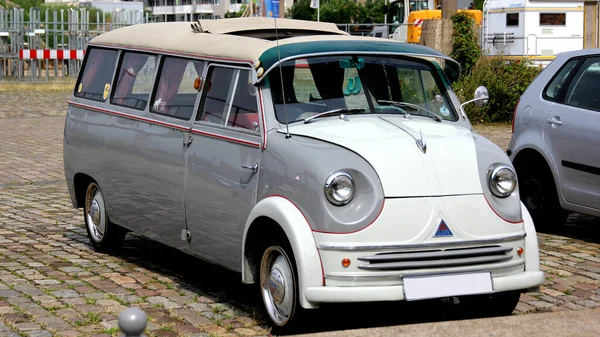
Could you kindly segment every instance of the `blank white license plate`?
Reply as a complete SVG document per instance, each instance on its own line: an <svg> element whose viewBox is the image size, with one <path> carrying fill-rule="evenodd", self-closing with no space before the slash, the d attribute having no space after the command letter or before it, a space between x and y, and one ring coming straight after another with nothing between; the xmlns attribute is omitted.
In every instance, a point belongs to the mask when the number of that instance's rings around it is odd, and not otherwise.
<svg viewBox="0 0 600 337"><path fill-rule="evenodd" d="M456 296L481 294L490 293L493 291L491 276L489 272L483 272L479 273L453 274L429 276L415 277L404 277L404 288L405 298L407 301Z"/></svg>

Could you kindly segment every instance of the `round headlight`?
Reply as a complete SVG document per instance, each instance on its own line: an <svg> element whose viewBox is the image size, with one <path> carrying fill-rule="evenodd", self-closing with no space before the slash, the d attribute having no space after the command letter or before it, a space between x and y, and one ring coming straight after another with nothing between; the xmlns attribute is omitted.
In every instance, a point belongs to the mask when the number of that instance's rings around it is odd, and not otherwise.
<svg viewBox="0 0 600 337"><path fill-rule="evenodd" d="M493 167L492 166L489 176L489 186L490 190L496 197L503 198L507 197L512 194L515 189L517 185L517 177L514 171L509 166L505 165L498 165Z"/></svg>
<svg viewBox="0 0 600 337"><path fill-rule="evenodd" d="M339 171L335 172L328 177L325 184L325 194L329 202L331 202L333 205L340 206L348 204L354 196L355 187L353 178L346 172Z"/></svg>

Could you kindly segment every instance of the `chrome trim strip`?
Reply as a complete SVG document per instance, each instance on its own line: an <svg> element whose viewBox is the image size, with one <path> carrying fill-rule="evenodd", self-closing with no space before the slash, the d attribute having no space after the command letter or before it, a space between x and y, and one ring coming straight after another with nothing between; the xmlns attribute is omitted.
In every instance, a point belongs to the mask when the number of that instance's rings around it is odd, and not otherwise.
<svg viewBox="0 0 600 337"><path fill-rule="evenodd" d="M482 265L478 266L466 266L469 268L463 271L459 270L445 271L435 270L437 271L427 270L416 270L405 273L381 273L378 275L372 275L377 272L371 272L367 274L363 273L326 273L324 279L344 281L383 281L396 280L401 281L402 277L440 274L459 273L464 272L464 273L484 270L492 272L500 271L508 269L520 267L527 262L523 259L515 260L496 266L487 266ZM471 267L478 267L475 269L471 269Z"/></svg>
<svg viewBox="0 0 600 337"><path fill-rule="evenodd" d="M404 244L382 245L355 245L333 244L318 244L317 249L328 250L359 251L370 250L408 249L419 248L442 247L466 245L474 245L487 244L500 243L520 240L526 237L526 232L523 233L505 237L499 238L476 240L452 241L446 241L422 243Z"/></svg>

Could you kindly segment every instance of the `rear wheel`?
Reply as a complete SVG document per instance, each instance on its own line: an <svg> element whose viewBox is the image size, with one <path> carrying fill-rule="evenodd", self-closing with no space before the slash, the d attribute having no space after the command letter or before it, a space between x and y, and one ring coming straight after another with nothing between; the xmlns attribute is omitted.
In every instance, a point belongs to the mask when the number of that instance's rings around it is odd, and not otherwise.
<svg viewBox="0 0 600 337"><path fill-rule="evenodd" d="M111 252L119 249L122 245L126 234L126 230L119 226L110 222L107 214L103 195L97 184L93 182L88 185L85 197L84 212L84 217L89 240L95 250L101 252Z"/></svg>
<svg viewBox="0 0 600 337"><path fill-rule="evenodd" d="M561 208L555 183L551 173L548 169L536 164L528 167L524 167L517 171L520 187L521 200L528 210L532 217L536 229L555 229L564 224L569 213Z"/></svg>
<svg viewBox="0 0 600 337"><path fill-rule="evenodd" d="M260 289L263 301L264 307L273 327L272 332L275 333L287 332L297 325L298 319L302 310L298 300L298 289L297 272L295 266L291 249L286 245L271 245L266 248L263 253L260 265Z"/></svg>

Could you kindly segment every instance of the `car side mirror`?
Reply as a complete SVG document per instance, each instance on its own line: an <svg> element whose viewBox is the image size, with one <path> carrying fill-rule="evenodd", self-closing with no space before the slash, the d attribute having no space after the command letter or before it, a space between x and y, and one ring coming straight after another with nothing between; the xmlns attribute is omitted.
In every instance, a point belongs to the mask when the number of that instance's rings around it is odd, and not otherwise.
<svg viewBox="0 0 600 337"><path fill-rule="evenodd" d="M474 97L474 102L477 107L482 107L489 103L489 94L488 89L484 86L480 86L475 90Z"/></svg>
<svg viewBox="0 0 600 337"><path fill-rule="evenodd" d="M476 106L481 108L487 104L488 104L489 100L489 94L488 89L484 86L479 86L475 91L474 95L474 99L465 102L460 105L460 108L463 113L463 115L466 119L466 115L464 112L464 106L470 103L475 103Z"/></svg>

